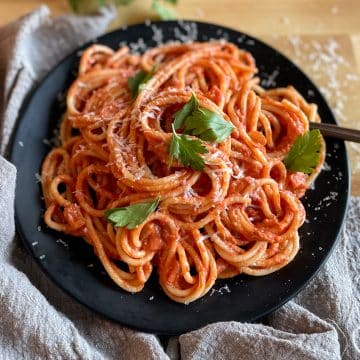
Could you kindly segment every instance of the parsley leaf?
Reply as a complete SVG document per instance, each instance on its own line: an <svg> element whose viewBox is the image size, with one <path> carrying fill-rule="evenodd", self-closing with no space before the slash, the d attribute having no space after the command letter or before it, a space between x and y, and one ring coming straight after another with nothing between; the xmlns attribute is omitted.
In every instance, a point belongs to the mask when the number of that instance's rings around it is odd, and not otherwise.
<svg viewBox="0 0 360 360"><path fill-rule="evenodd" d="M125 227L125 225L127 229L133 229L144 222L149 215L155 211L159 204L160 199L159 198L146 202L137 203L126 207L110 209L105 211L105 216L107 220L117 227Z"/></svg>
<svg viewBox="0 0 360 360"><path fill-rule="evenodd" d="M173 133L169 149L170 158L169 159L169 166L171 166L174 159L179 160L185 166L190 167L196 170L200 171L204 170L205 162L203 158L197 154L200 154L208 153L208 150L203 146L199 140L191 140L188 136L184 135L177 135L174 128L174 125L172 125L172 129Z"/></svg>
<svg viewBox="0 0 360 360"><path fill-rule="evenodd" d="M186 133L197 136L203 140L211 142L223 142L231 133L234 128L232 124L225 120L218 114L210 110L204 108L200 108L187 117L184 123Z"/></svg>
<svg viewBox="0 0 360 360"><path fill-rule="evenodd" d="M134 76L129 78L128 81L128 86L131 91L132 98L135 98L140 90L142 90L144 86L151 78L154 74L155 70L154 68L149 72L148 73L143 70L137 72Z"/></svg>
<svg viewBox="0 0 360 360"><path fill-rule="evenodd" d="M69 2L70 7L71 7L74 12L79 12L79 5L78 0L68 0Z"/></svg>
<svg viewBox="0 0 360 360"><path fill-rule="evenodd" d="M118 5L119 5L123 6L128 5L134 1L132 0L115 0L115 4Z"/></svg>
<svg viewBox="0 0 360 360"><path fill-rule="evenodd" d="M176 17L175 13L166 7L163 6L159 1L155 0L153 0L151 7L154 12L163 20L172 20L176 19ZM167 1L170 2L172 1Z"/></svg>
<svg viewBox="0 0 360 360"><path fill-rule="evenodd" d="M321 140L321 135L318 129L313 130L309 131L303 135L298 136L292 146L286 157L285 157L283 161L287 169L293 171L297 171L302 172L307 174L311 174L316 166L318 165L320 160Z"/></svg>
<svg viewBox="0 0 360 360"><path fill-rule="evenodd" d="M192 114L195 111L199 109L199 103L197 99L194 94L193 92L192 95L189 101L179 110L174 114L174 126L176 130L182 127L184 122L186 118Z"/></svg>
<svg viewBox="0 0 360 360"><path fill-rule="evenodd" d="M174 123L175 129L184 128L185 133L193 135L210 142L223 142L231 133L234 128L232 124L225 120L218 114L210 110L200 107L197 99L193 93L189 101L178 111L174 115L175 119Z"/></svg>

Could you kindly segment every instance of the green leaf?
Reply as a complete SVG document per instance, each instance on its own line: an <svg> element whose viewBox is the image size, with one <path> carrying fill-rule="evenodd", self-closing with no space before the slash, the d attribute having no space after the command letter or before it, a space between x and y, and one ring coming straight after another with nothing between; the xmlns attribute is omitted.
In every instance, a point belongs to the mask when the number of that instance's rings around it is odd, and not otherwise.
<svg viewBox="0 0 360 360"><path fill-rule="evenodd" d="M225 120L218 114L210 110L204 108L200 108L193 112L190 116L185 119L184 126L185 132L198 137L205 141L221 143L230 135L234 128L232 124Z"/></svg>
<svg viewBox="0 0 360 360"><path fill-rule="evenodd" d="M107 220L117 227L125 227L125 225L127 229L133 229L144 222L149 215L155 211L159 204L160 198L146 202L138 203L121 208L116 208L105 211L105 216Z"/></svg>
<svg viewBox="0 0 360 360"><path fill-rule="evenodd" d="M134 1L132 0L115 0L115 4L118 5L119 5L123 6L128 5Z"/></svg>
<svg viewBox="0 0 360 360"><path fill-rule="evenodd" d="M175 5L177 4L177 0L164 0L164 1L172 4Z"/></svg>
<svg viewBox="0 0 360 360"><path fill-rule="evenodd" d="M143 89L145 84L150 80L153 75L155 71L155 67L148 73L142 70L137 73L132 77L131 76L128 80L128 86L131 91L132 98L136 97L139 91Z"/></svg>
<svg viewBox="0 0 360 360"><path fill-rule="evenodd" d="M146 84L153 76L155 72L155 67L154 65L150 72L146 74L145 78L143 80L140 84L139 86L139 90L143 90Z"/></svg>
<svg viewBox="0 0 360 360"><path fill-rule="evenodd" d="M175 159L179 160L184 166L192 168L201 172L204 168L205 164L204 158L198 155L199 154L209 153L205 146L198 140L191 140L188 136L184 135L177 135L174 128L174 125L172 125L172 129L173 135L169 147L169 155L170 153L169 162L170 167Z"/></svg>
<svg viewBox="0 0 360 360"><path fill-rule="evenodd" d="M206 141L219 143L224 141L231 133L234 128L234 126L223 118L218 114L205 108L200 107L197 99L193 92L189 101L179 110L174 115L174 125L175 129L184 128L185 133L196 136Z"/></svg>
<svg viewBox="0 0 360 360"><path fill-rule="evenodd" d="M311 174L319 163L320 159L321 141L321 135L318 129L313 130L309 131L303 135L298 136L292 146L286 157L285 157L283 161L287 169L293 171L297 171L302 172L307 174Z"/></svg>
<svg viewBox="0 0 360 360"><path fill-rule="evenodd" d="M130 88L133 99L134 98L137 96L139 89L140 84L143 82L146 77L146 72L142 70L141 70L132 77L131 76L128 80L128 87Z"/></svg>
<svg viewBox="0 0 360 360"><path fill-rule="evenodd" d="M79 12L79 0L68 0L70 6L74 12Z"/></svg>
<svg viewBox="0 0 360 360"><path fill-rule="evenodd" d="M172 20L176 19L176 17L175 13L166 7L165 7L159 2L155 0L152 3L151 7L154 12L163 20Z"/></svg>
<svg viewBox="0 0 360 360"><path fill-rule="evenodd" d="M94 3L85 2L84 0L68 0L69 3L74 12L75 12L79 13L81 8L81 12L88 11L95 8L95 9L98 8L102 7L106 5L106 0L98 0Z"/></svg>
<svg viewBox="0 0 360 360"><path fill-rule="evenodd" d="M183 123L188 116L189 116L195 111L199 109L199 102L193 92L192 95L190 99L181 109L176 112L175 111L174 118L175 118L174 122L174 126L176 130L183 127Z"/></svg>

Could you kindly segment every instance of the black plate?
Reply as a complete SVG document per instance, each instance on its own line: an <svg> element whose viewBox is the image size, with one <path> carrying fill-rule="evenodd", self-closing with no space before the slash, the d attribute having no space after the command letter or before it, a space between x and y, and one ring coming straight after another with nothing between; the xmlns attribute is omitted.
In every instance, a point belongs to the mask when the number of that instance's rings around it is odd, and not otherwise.
<svg viewBox="0 0 360 360"><path fill-rule="evenodd" d="M244 321L254 321L276 309L298 293L301 289L317 272L330 253L336 241L343 222L348 200L349 186L348 160L343 142L327 138L327 168L317 177L315 190L309 190L303 201L307 211L307 221L300 230L301 240L301 249L295 260L282 270L263 277L238 276L232 279L217 281L214 287L205 297L188 305L176 304L163 293L158 283L156 270L142 292L135 294L128 293L116 286L104 272L92 249L81 239L66 236L48 229L43 225L41 193L35 174L39 173L42 161L50 149L43 140L51 137L57 122L65 107L60 95L66 91L74 77L80 53L76 51L55 67L31 95L20 113L19 123L12 145L11 160L18 169L15 204L17 229L26 247L44 271L55 283L80 302L107 317L130 327L160 334L178 334L198 328L212 322L233 320ZM118 30L100 37L97 42L116 48L121 43L133 43L132 47L142 49L142 40L149 48L157 45L154 40L160 40L158 29L162 31L163 41L196 39L200 41L206 41L212 38L224 38L250 51L256 60L263 86L285 86L292 83L309 100L318 104L321 118L326 122L335 123L334 116L316 87L292 62L267 45L245 34L212 24L183 22L162 22L153 24L141 24ZM271 80L277 74L276 81Z"/></svg>

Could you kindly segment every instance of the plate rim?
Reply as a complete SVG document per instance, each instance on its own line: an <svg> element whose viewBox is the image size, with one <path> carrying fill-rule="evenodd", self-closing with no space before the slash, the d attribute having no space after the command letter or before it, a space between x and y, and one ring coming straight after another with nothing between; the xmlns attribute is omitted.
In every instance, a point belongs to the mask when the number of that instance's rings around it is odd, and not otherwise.
<svg viewBox="0 0 360 360"><path fill-rule="evenodd" d="M29 91L23 101L18 113L13 130L5 151L5 158L13 164L17 135L25 112L38 90L47 79L59 68L71 58L79 52L94 43L102 43L103 39L120 31L128 31L128 29L148 25L144 22L140 22L135 24L129 25L126 28L120 27L101 35L78 46L55 65L39 80L35 84ZM346 194L345 204L342 210L342 214L338 218L340 222L334 241L325 256L319 261L316 269L308 279L295 288L279 302L274 306L259 313L246 322L254 322L272 313L281 307L293 298L310 283L323 267L333 253L339 242L341 234L345 225L345 221L349 206L351 193L351 171L349 158L347 149L344 145L344 150L346 174L344 178L344 190ZM29 254L35 261L41 270L53 283L59 289L68 295L77 302L94 312L113 322L135 330L162 335L178 335L184 332L170 332L166 330L151 328L144 328L122 320L117 319L108 314L89 305L63 286L46 268L38 257L34 256L30 244L26 239L16 207L16 191L15 194L14 202L15 214L15 231ZM319 88L305 72L287 56L269 44L245 32L222 25L215 22L207 22L185 19L181 19L180 22L200 24L204 26L208 26L215 27L224 31L229 31L253 40L257 43L270 49L276 54L280 54L284 59L299 71L306 80L318 91L321 96L322 100L330 112L336 124L338 123L333 111L328 102L320 91ZM168 21L150 21L154 25L179 25L179 19ZM198 327L186 329L186 332L198 329ZM210 320L208 324L215 323ZM241 43L236 45L241 47Z"/></svg>

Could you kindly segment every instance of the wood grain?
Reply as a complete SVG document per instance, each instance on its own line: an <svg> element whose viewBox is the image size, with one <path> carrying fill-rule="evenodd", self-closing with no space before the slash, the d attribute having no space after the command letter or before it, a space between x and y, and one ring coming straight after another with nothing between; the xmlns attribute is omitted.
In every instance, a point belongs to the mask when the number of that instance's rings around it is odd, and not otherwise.
<svg viewBox="0 0 360 360"><path fill-rule="evenodd" d="M342 125L360 128L360 76L360 5L359 0L319 0L315 1L307 0L257 0L180 0L176 10L179 18L184 18L208 22L213 22L247 32L265 41L285 54L298 64L322 90L332 108L335 112L338 120ZM34 9L44 3L49 7L53 15L61 14L69 11L67 0L0 0L0 26L5 24ZM130 24L153 18L150 8L151 0L136 0L132 5L118 8L118 18L111 24L110 29L126 24ZM347 143L351 161L352 181L352 194L360 196L360 145ZM333 65L339 58L341 63ZM336 57L330 54L335 51ZM89 3L94 0L85 0Z"/></svg>
<svg viewBox="0 0 360 360"><path fill-rule="evenodd" d="M314 1L308 0L259 0L255 1L251 0L180 0L177 9L179 17L213 22L218 23L242 30L255 35L270 33L286 35L290 34L326 34L330 32L334 34L360 34L360 8L358 0L318 0ZM44 3L48 5L54 15L67 11L68 7L66 0L0 0L0 25L8 22ZM151 16L149 9L151 0L136 0L132 5L125 7L119 7L119 17L115 24L133 23ZM93 0L82 0L88 2Z"/></svg>

